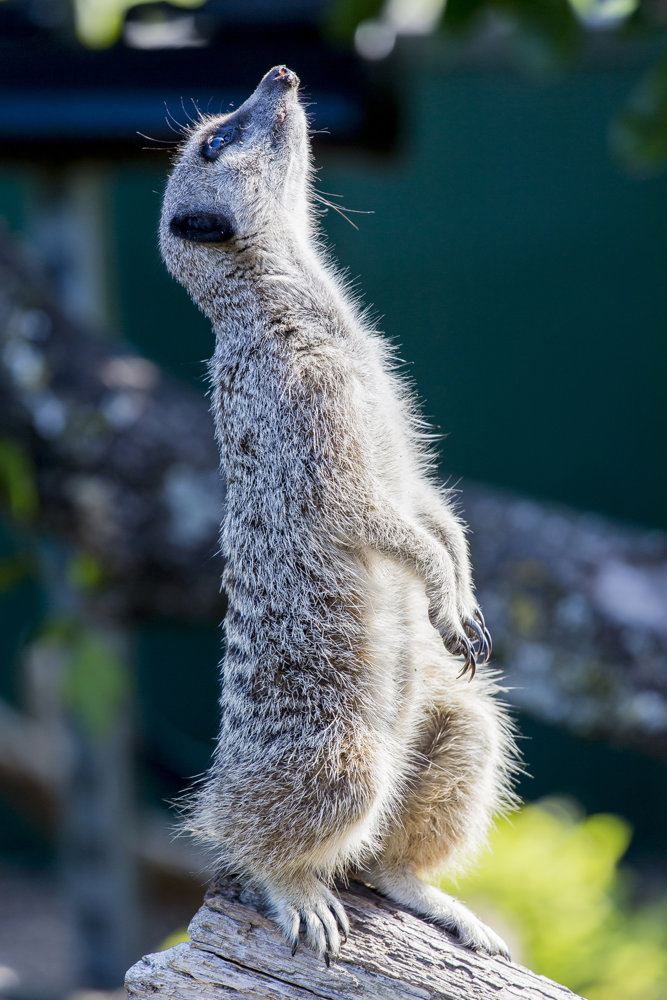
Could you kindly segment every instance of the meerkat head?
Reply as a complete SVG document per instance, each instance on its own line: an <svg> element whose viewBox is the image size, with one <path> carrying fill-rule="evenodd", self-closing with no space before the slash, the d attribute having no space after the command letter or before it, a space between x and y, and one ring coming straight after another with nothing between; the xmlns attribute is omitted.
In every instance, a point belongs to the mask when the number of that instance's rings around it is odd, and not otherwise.
<svg viewBox="0 0 667 1000"><path fill-rule="evenodd" d="M298 98L299 78L283 65L272 69L264 76L254 93L235 111L229 114L203 118L192 130L180 152L165 192L160 227L160 247L163 258L172 275L191 288L192 281L240 247L266 246L290 233L303 235L308 229L308 184L310 156L306 117Z"/></svg>

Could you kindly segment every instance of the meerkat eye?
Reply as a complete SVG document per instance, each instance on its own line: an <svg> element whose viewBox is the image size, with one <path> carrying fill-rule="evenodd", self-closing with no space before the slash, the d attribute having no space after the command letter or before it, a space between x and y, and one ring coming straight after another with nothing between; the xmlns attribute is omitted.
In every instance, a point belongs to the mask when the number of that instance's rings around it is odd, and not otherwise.
<svg viewBox="0 0 667 1000"><path fill-rule="evenodd" d="M202 148L202 152L205 158L209 160L215 160L223 148L229 145L235 138L238 130L235 128L230 128L216 133L208 137L204 142Z"/></svg>

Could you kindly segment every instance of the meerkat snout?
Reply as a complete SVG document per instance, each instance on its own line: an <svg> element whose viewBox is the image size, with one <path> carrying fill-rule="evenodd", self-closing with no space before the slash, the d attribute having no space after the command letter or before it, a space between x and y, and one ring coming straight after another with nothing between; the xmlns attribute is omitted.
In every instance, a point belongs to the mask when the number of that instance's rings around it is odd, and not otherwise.
<svg viewBox="0 0 667 1000"><path fill-rule="evenodd" d="M277 82L292 87L297 88L300 83L298 76L291 70L285 66L281 65L274 68L267 73L264 79L268 79L272 82Z"/></svg>
<svg viewBox="0 0 667 1000"><path fill-rule="evenodd" d="M311 227L307 186L310 168L310 156L306 115L298 97L299 79L295 73L282 64L266 73L248 99L237 109L225 114L203 116L191 128L181 149L165 194L160 231L161 252L169 270L190 288L215 281L224 258L231 259L241 246L252 249L269 239L274 231L290 232L299 237ZM208 267L216 269L204 280L203 276Z"/></svg>

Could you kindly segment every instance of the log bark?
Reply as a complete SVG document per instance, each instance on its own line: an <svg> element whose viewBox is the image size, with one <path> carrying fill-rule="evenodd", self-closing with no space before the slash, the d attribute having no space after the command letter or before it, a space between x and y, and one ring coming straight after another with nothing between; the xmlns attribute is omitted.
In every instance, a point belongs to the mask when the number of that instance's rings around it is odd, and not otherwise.
<svg viewBox="0 0 667 1000"><path fill-rule="evenodd" d="M204 396L170 378L131 348L72 323L61 313L34 266L16 253L9 240L0 238L0 431L21 444L32 459L39 501L38 527L56 532L100 560L106 579L99 595L107 614L119 618L168 618L219 621L223 612L217 539L224 498L211 422ZM471 548L478 591L495 643L495 660L504 671L512 704L549 722L655 754L667 753L667 534L615 524L610 519L466 484L463 497L464 513L471 526Z"/></svg>
<svg viewBox="0 0 667 1000"><path fill-rule="evenodd" d="M127 972L128 1000L146 1000L158 996L171 1000L301 1000L350 1000L362 997L377 1000L487 1000L520 996L526 1000L565 1000L577 997L570 990L507 960L487 957L462 948L450 935L382 897L364 885L354 882L341 895L351 922L351 933L338 958L329 968L314 953L302 946L293 957L273 923L244 902L238 885L231 881L214 882L189 928L190 942L144 958Z"/></svg>

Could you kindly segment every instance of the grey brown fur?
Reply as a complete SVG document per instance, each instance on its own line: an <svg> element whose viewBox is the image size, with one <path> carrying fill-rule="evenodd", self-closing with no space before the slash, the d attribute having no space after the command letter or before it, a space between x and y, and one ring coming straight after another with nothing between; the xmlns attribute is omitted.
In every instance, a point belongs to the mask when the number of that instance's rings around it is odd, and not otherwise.
<svg viewBox="0 0 667 1000"><path fill-rule="evenodd" d="M355 873L408 908L456 932L463 943L489 953L507 953L503 942L458 901L420 880L422 873L459 866L483 843L493 814L511 801L510 778L515 758L508 720L487 667L488 636L473 593L465 530L430 473L432 462L410 394L396 372L389 347L364 321L325 258L315 227L307 124L294 74L281 66L269 72L246 103L232 115L204 118L194 127L177 160L166 190L160 234L163 260L213 322L217 342L210 368L216 432L228 491L222 537L228 607L221 701L222 717L215 761L191 812L193 830L215 846L220 864L247 878L295 949L301 930L307 943L327 958L337 953L348 932L348 920L331 886L333 876Z"/></svg>

